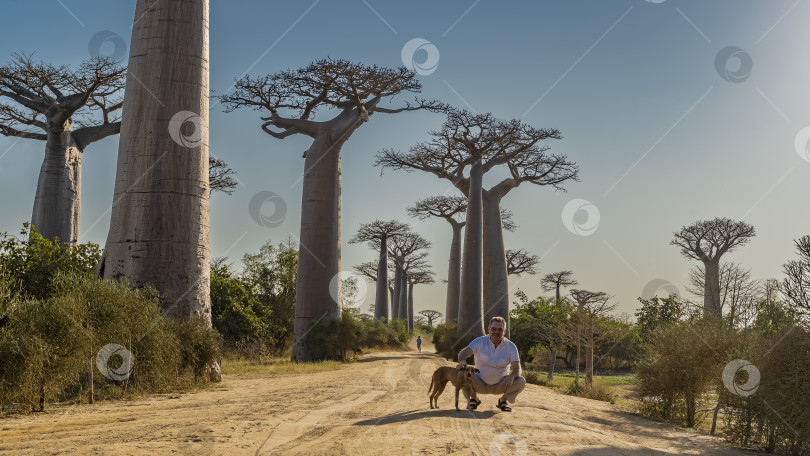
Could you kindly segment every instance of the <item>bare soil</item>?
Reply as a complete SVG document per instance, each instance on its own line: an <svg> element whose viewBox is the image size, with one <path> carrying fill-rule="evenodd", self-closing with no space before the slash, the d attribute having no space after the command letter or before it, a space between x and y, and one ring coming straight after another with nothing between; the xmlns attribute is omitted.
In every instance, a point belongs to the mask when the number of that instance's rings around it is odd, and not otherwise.
<svg viewBox="0 0 810 456"><path fill-rule="evenodd" d="M476 412L454 410L454 389L450 384L438 401L441 409L430 410L427 391L433 369L451 363L433 354L403 351L367 354L360 361L329 371L287 375L226 375L222 383L202 391L185 394L157 395L135 400L52 408L44 413L0 418L0 454L19 455L75 454L133 455L138 454L241 455L245 454L336 455L491 455L531 454L592 456L617 455L727 455L756 454L726 447L721 440L629 414L608 403L568 396L550 389L529 384L514 405L512 414L495 409L496 396L482 396L483 403Z"/></svg>

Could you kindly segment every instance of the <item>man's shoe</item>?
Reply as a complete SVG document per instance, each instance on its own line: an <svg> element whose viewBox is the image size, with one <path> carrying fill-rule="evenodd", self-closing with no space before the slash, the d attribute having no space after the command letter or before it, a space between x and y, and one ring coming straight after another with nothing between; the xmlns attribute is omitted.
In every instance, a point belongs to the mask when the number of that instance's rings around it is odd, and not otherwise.
<svg viewBox="0 0 810 456"><path fill-rule="evenodd" d="M470 400L470 409L472 410L476 410L479 405L481 404L481 400L479 398L475 398Z"/></svg>
<svg viewBox="0 0 810 456"><path fill-rule="evenodd" d="M507 401L498 401L498 403L496 407L505 412L511 412L512 410L510 406L508 405Z"/></svg>

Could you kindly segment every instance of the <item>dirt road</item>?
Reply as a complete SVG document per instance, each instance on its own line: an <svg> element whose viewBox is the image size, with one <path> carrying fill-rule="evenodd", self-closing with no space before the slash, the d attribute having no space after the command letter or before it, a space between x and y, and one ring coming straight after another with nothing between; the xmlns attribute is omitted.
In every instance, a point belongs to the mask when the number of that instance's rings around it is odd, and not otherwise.
<svg viewBox="0 0 810 456"><path fill-rule="evenodd" d="M606 403L567 396L552 390L529 384L509 414L495 409L496 396L483 396L483 403L476 412L454 411L452 384L439 399L440 410L429 410L427 391L433 369L450 363L432 354L407 352L369 354L363 360L331 371L281 376L226 376L221 384L203 392L149 397L133 401L51 408L47 413L0 419L0 454L27 455L58 454L139 454L240 455L244 454L339 455L440 455L449 454L501 455L524 454L593 456L612 455L721 455L754 454L723 448L721 441L627 414Z"/></svg>

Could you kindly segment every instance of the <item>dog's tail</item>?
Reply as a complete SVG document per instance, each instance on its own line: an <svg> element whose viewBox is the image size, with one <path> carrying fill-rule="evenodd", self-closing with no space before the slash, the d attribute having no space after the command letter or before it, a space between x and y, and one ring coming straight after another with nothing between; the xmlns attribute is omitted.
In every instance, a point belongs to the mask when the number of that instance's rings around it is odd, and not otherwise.
<svg viewBox="0 0 810 456"><path fill-rule="evenodd" d="M428 393L431 393L431 389L432 390L434 386L434 382L432 378L429 388Z"/></svg>

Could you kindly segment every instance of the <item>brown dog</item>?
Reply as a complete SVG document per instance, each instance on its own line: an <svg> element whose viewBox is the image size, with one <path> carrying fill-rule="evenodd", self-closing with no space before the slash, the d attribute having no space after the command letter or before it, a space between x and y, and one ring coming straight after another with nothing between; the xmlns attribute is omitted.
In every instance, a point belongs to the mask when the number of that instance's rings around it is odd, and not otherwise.
<svg viewBox="0 0 810 456"><path fill-rule="evenodd" d="M467 393L468 397L474 391L473 387L472 378L475 373L480 371L473 366L469 365L461 370L454 367L446 366L440 367L434 372L428 392L430 393L430 409L438 408L437 400L442 393L448 381L452 383L455 387L455 402L456 410L460 410L458 406L459 393L463 388ZM467 409L470 409L470 401L468 400Z"/></svg>

